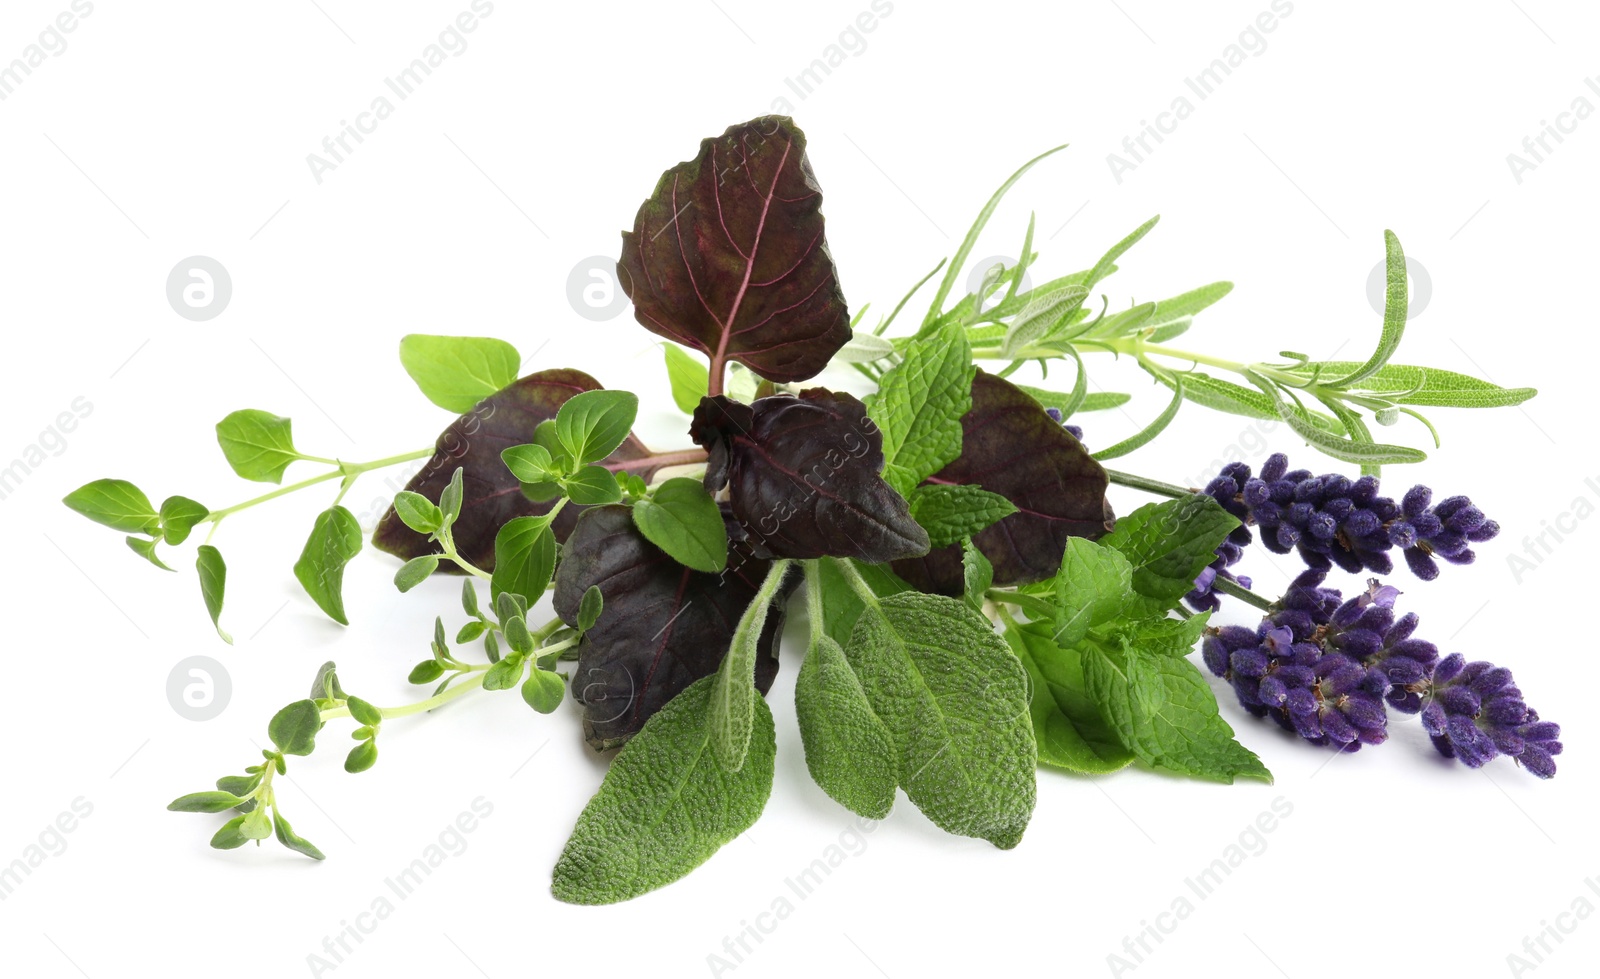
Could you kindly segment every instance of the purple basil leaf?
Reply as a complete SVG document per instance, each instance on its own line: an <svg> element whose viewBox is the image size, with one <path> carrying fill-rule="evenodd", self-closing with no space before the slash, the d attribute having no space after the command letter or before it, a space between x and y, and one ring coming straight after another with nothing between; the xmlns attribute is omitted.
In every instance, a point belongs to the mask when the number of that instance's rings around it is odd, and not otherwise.
<svg viewBox="0 0 1600 979"><path fill-rule="evenodd" d="M720 396L704 398L695 413L689 434L709 453L706 488L714 494L728 485L731 508L742 536L764 557L808 559L824 556L851 557L871 564L926 554L929 537L910 515L906 501L879 476L884 463L881 433L855 397L818 388L795 395L775 395L747 405Z"/></svg>
<svg viewBox="0 0 1600 979"><path fill-rule="evenodd" d="M437 503L456 468L464 467L464 497L461 512L452 530L460 555L481 569L493 570L495 534L512 518L547 513L554 501L535 503L522 494L521 485L499 457L504 448L532 442L537 424L554 417L561 405L573 395L602 387L593 377L573 369L552 369L528 375L484 400L445 429L436 442L436 452L405 488ZM391 506L380 522L372 539L376 548L406 560L441 551L437 544L405 526ZM614 471L626 467L648 481L658 466L646 462L652 453L632 434L602 465ZM564 540L583 508L569 504L557 518L553 530L558 540ZM458 571L452 562L441 570Z"/></svg>
<svg viewBox="0 0 1600 979"><path fill-rule="evenodd" d="M1110 530L1115 518L1105 497L1108 480L1102 467L1033 398L1007 381L979 369L973 381L973 406L962 419L962 455L928 479L927 483L976 484L1011 501L1019 509L973 537L974 543L994 566L994 585L1015 585L1040 580L1057 573L1069 536L1096 539ZM893 570L919 590L957 596L963 589L961 549L958 545L937 549L918 559L895 561Z"/></svg>
<svg viewBox="0 0 1600 979"><path fill-rule="evenodd" d="M573 698L583 705L585 739L598 750L616 747L638 732L650 716L690 684L716 671L729 648L737 623L767 574L769 562L753 556L746 544L732 542L727 570L720 574L697 572L678 563L640 534L626 505L609 505L586 509L569 536L555 579L554 608L567 624L575 626L583 595L592 586L599 586L603 599L601 615L584 635L572 681ZM769 689L778 669L777 642L783 627L785 602L798 577L791 577L775 601L760 639L755 685L763 694Z"/></svg>
<svg viewBox="0 0 1600 979"><path fill-rule="evenodd" d="M719 138L703 140L698 157L669 169L637 213L633 232L624 234L618 276L633 304L637 321L653 332L708 354L712 360L711 378L716 391L727 359L739 361L770 381L793 382L816 376L851 335L848 312L825 240L820 191L805 155L805 136L787 117L764 116L730 128Z"/></svg>

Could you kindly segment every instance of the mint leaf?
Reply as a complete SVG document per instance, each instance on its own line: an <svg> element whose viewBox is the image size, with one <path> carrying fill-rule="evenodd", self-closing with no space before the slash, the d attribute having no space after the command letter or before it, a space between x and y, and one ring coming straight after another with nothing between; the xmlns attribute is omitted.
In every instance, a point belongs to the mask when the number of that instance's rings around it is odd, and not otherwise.
<svg viewBox="0 0 1600 979"><path fill-rule="evenodd" d="M911 515L928 533L932 547L938 548L957 543L963 538L974 535L1017 510L1016 506L1004 497L973 485L930 484L916 486L909 498Z"/></svg>
<svg viewBox="0 0 1600 979"><path fill-rule="evenodd" d="M318 707L314 700L305 699L287 705L275 714L269 723L268 735L281 753L291 755L308 756L314 749L316 735L323 725Z"/></svg>
<svg viewBox="0 0 1600 979"><path fill-rule="evenodd" d="M683 690L652 717L615 757L598 792L584 809L553 871L552 893L559 901L588 905L612 903L635 897L680 879L756 822L772 790L776 747L773 719L764 699L756 698L752 735L744 765L735 773L724 772L715 762L709 727L710 695L716 677L705 677Z"/></svg>
<svg viewBox="0 0 1600 979"><path fill-rule="evenodd" d="M160 528L160 516L146 495L131 482L117 479L100 479L85 485L69 494L62 502L72 510L98 523L126 533L155 533Z"/></svg>
<svg viewBox="0 0 1600 979"><path fill-rule="evenodd" d="M641 500L634 505L632 513L635 524L645 537L679 563L699 571L715 573L726 568L728 552L728 535L720 508L704 487L701 480L678 477L663 482L649 498Z"/></svg>
<svg viewBox="0 0 1600 979"><path fill-rule="evenodd" d="M885 723L896 748L896 780L928 818L950 833L983 838L1006 850L1019 843L1034 808L1037 754L1029 716L1028 677L1019 660L985 617L960 600L907 591L884 599L862 611L844 651L875 713Z"/></svg>
<svg viewBox="0 0 1600 979"><path fill-rule="evenodd" d="M1220 716L1214 693L1194 664L1180 655L1172 655L1173 637L1160 625L1153 645L1147 645L1146 622L1102 636L1092 636L1079 646L1087 689L1097 703L1108 726L1147 765L1179 774L1228 783L1241 776L1271 780L1271 775L1254 754L1235 741L1233 730Z"/></svg>
<svg viewBox="0 0 1600 979"><path fill-rule="evenodd" d="M336 622L349 625L342 598L342 581L345 566L360 552L363 538L359 522L349 510L338 504L318 515L310 535L293 569L295 577L320 609Z"/></svg>
<svg viewBox="0 0 1600 979"><path fill-rule="evenodd" d="M1215 550L1240 523L1211 497L1197 493L1183 498L1145 505L1118 520L1113 531L1100 539L1099 545L1120 551L1132 566L1132 590L1150 600L1142 605L1152 614L1173 607L1193 586L1194 580L1215 557Z"/></svg>
<svg viewBox="0 0 1600 979"><path fill-rule="evenodd" d="M196 501L180 496L172 496L163 501L160 510L162 540L171 545L177 545L186 540L195 526L209 516L209 509Z"/></svg>
<svg viewBox="0 0 1600 979"><path fill-rule="evenodd" d="M610 454L627 438L637 413L638 400L635 395L625 391L595 390L574 395L562 404L555 419L555 434L574 463L579 465L596 462Z"/></svg>
<svg viewBox="0 0 1600 979"><path fill-rule="evenodd" d="M274 830L276 837L281 844L290 849L316 860L322 860L326 857L316 846L295 834L288 821L279 813L274 811L273 816Z"/></svg>
<svg viewBox="0 0 1600 979"><path fill-rule="evenodd" d="M248 480L280 483L287 467L302 457L293 444L291 419L255 409L244 409L228 414L216 427L218 442L229 464L236 474Z"/></svg>
<svg viewBox="0 0 1600 979"><path fill-rule="evenodd" d="M965 333L957 324L948 323L906 348L903 362L882 376L878 392L866 400L869 414L882 432L885 463L882 478L906 497L917 484L960 456L962 437L961 417L971 408L971 386L975 371Z"/></svg>
<svg viewBox="0 0 1600 979"><path fill-rule="evenodd" d="M1031 683L1030 713L1041 763L1081 774L1106 774L1128 766L1135 758L1106 724L1086 687L1079 652L1062 646L1054 639L1049 623L1035 622L1022 625L1007 621L1005 636L1028 672Z"/></svg>
<svg viewBox="0 0 1600 979"><path fill-rule="evenodd" d="M554 571L556 556L556 542L550 529L548 516L527 516L513 519L500 528L495 537L495 565L491 580L491 598L497 599L503 594L519 595L529 605L537 602L547 589Z"/></svg>
<svg viewBox="0 0 1600 979"><path fill-rule="evenodd" d="M198 548L196 565L201 585L203 599L218 634L225 642L232 644L233 639L220 625L219 620L225 598L226 565L219 551L212 545L202 545Z"/></svg>
<svg viewBox="0 0 1600 979"><path fill-rule="evenodd" d="M771 564L761 586L742 614L716 675L711 694L709 728L714 753L719 766L726 772L738 772L744 763L749 746L754 719L754 702L759 699L755 686L755 672L760 653L761 638L771 606L791 566L788 560L775 560Z"/></svg>
<svg viewBox="0 0 1600 979"><path fill-rule="evenodd" d="M703 397L707 396L709 388L709 372L706 365L680 347L667 342L663 348L672 397L678 408L684 413L692 416Z"/></svg>
<svg viewBox="0 0 1600 979"><path fill-rule="evenodd" d="M1133 569L1126 558L1116 550L1081 538L1072 537L1067 540L1060 569L1054 580L1055 637L1062 645L1071 646L1081 641L1091 627L1107 622L1122 612L1132 591Z"/></svg>
<svg viewBox="0 0 1600 979"><path fill-rule="evenodd" d="M888 729L873 711L866 694L840 646L826 635L817 635L796 678L795 704L808 770L818 786L847 809L870 819L885 819L892 807L897 786L896 751Z"/></svg>
<svg viewBox="0 0 1600 979"><path fill-rule="evenodd" d="M969 605L981 612L984 604L986 593L993 585L994 571L991 563L981 550L977 548L970 537L962 539L963 596Z"/></svg>
<svg viewBox="0 0 1600 979"><path fill-rule="evenodd" d="M414 334L401 338L400 357L404 369L431 402L458 415L472 411L478 402L517 381L521 360L516 348L502 340L487 338L438 336Z"/></svg>

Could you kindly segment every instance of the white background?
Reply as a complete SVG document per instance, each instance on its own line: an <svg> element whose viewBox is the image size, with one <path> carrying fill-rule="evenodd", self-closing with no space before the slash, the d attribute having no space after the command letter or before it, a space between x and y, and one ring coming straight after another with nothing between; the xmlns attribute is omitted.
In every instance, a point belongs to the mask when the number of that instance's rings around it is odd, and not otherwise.
<svg viewBox="0 0 1600 979"><path fill-rule="evenodd" d="M5 972L25 976L293 975L480 795L494 810L454 855L338 965L336 975L715 974L707 958L785 894L796 907L730 974L741 976L1093 975L1182 894L1196 907L1133 973L1311 977L1377 974L1499 975L1544 923L1572 929L1536 969L1539 976L1594 975L1600 921L1567 915L1600 867L1593 829L1592 610L1600 521L1573 518L1600 503L1600 470L1589 435L1599 120L1586 119L1518 182L1506 158L1582 95L1599 66L1593 5L1535 1L1299 3L1204 102L1184 85L1253 23L1269 2L898 3L804 100L786 85L869 8L867 1L495 5L460 52L401 103L384 86L470 2L270 4L102 3L0 105L0 276L5 342L0 463L43 443L45 460L5 497L6 744L0 863L17 858L79 796L93 811L0 906ZM164 813L165 802L253 761L272 710L302 695L318 663L336 657L348 688L381 703L403 702L434 613L454 609L455 580L394 594L391 559L368 550L349 569L349 630L330 624L298 591L289 569L326 494L315 490L228 520L215 541L229 560L228 648L211 633L191 571L165 576L57 501L89 479L113 475L220 507L262 491L228 473L211 428L230 409L255 406L291 416L304 451L366 460L427 445L449 418L414 391L394 351L414 331L502 336L520 347L530 369L572 365L647 398L639 429L659 449L686 445L654 341L626 311L597 323L568 305L567 274L589 256L612 256L659 172L784 95L806 133L850 304L884 309L954 245L994 186L1027 157L1070 141L1015 188L973 258L1013 254L1034 210L1044 276L1079 269L1153 213L1165 218L1107 286L1114 307L1226 278L1238 285L1182 342L1225 357L1365 355L1379 328L1364 287L1390 227L1432 279L1399 358L1543 389L1523 410L1433 412L1446 444L1426 465L1388 475L1395 496L1416 480L1474 496L1506 529L1471 568L1448 567L1435 586L1396 574L1429 639L1512 667L1534 706L1566 727L1560 776L1543 784L1503 759L1476 773L1435 757L1413 719L1395 718L1389 745L1336 758L1243 715L1223 689L1224 713L1276 774L1276 785L1215 786L1131 771L1093 782L1041 771L1035 820L1016 851L942 835L906 802L805 901L784 886L852 824L807 778L792 713L793 650L772 693L781 753L775 789L762 822L681 883L619 907L575 909L549 898L549 869L605 766L581 742L574 710L537 717L514 695L486 696L386 730L379 767L357 778L339 770L344 728L331 724L318 755L294 762L280 795L298 830L330 855L318 865L273 845L223 853L204 845L218 818ZM1223 456L1265 456L1247 420L1188 408L1170 433L1121 467L1178 482L1205 478ZM168 271L192 254L217 258L232 274L231 304L207 323L179 318L164 298ZM1160 410L1167 396L1129 365L1091 359L1096 386L1136 394L1126 411L1086 418L1091 446L1123 438ZM233 700L214 721L186 721L167 702L168 671L196 653L226 664ZM1184 887L1280 797L1293 811L1206 901ZM318 183L305 158L384 93L395 112ZM69 0L8 0L0 14L0 63L21 55ZM1118 183L1106 157L1182 95L1194 112ZM1557 522L1572 531L1518 576L1506 559ZM63 441L47 431L80 396L93 410ZM377 474L346 499L359 514L391 491ZM1271 589L1293 568L1254 553L1248 570ZM1314 468L1325 466L1280 428L1266 439ZM1419 446L1426 434L1408 422L1392 434Z"/></svg>

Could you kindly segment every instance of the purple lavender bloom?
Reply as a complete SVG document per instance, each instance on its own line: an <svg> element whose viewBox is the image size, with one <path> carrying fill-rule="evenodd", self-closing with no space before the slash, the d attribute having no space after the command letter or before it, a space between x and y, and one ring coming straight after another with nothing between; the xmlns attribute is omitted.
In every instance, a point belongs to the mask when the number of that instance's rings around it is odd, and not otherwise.
<svg viewBox="0 0 1600 979"><path fill-rule="evenodd" d="M1499 755L1507 755L1540 778L1553 777L1561 748L1559 725L1544 721L1525 702L1509 670L1484 662L1469 663L1458 653L1441 659L1436 645L1414 636L1419 618L1413 613L1395 616L1399 589L1369 578L1368 587L1348 600L1324 584L1326 570L1310 569L1296 578L1276 607L1254 629L1232 626L1209 629L1202 643L1203 660L1212 673L1228 681L1242 706L1254 716L1268 717L1310 743L1352 750L1387 739L1387 708L1418 715L1438 751L1476 769Z"/></svg>
<svg viewBox="0 0 1600 979"><path fill-rule="evenodd" d="M1187 598L1195 609L1213 610L1218 606L1212 591L1217 574L1232 578L1228 570L1253 538L1249 526L1257 526L1264 545L1275 553L1297 552L1310 568L1324 570L1337 566L1352 573L1390 573L1394 567L1392 551L1399 550L1412 573L1425 581L1438 577L1440 560L1456 564L1471 564L1476 557L1470 545L1493 539L1501 529L1465 496L1453 496L1434 504L1430 488L1416 485L1399 502L1379 494L1379 480L1368 475L1355 480L1336 473L1315 476L1308 470L1289 470L1287 457L1279 452L1269 457L1256 476L1244 462L1230 463L1204 490L1243 524L1229 538L1210 567L1213 571Z"/></svg>
<svg viewBox="0 0 1600 979"><path fill-rule="evenodd" d="M1080 426L1066 423L1062 412L1059 408L1051 407L1046 407L1045 412L1053 421L1060 425L1070 434L1081 443L1083 442L1083 430Z"/></svg>
<svg viewBox="0 0 1600 979"><path fill-rule="evenodd" d="M1475 769L1501 754L1515 758L1525 769L1542 778L1551 778L1556 772L1554 756L1562 752L1559 725L1539 720L1538 713L1527 706L1509 670L1484 661L1468 662L1458 652L1440 661L1431 678L1431 697L1421 711L1422 722L1437 750L1446 757L1456 758Z"/></svg>

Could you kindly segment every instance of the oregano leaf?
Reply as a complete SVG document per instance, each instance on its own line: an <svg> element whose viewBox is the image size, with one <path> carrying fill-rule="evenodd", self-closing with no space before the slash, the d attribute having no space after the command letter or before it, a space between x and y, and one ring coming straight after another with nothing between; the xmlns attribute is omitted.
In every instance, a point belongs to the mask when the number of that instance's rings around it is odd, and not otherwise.
<svg viewBox="0 0 1600 979"><path fill-rule="evenodd" d="M228 414L216 427L218 442L230 466L238 476L249 480L276 483L281 483L284 472L291 463L302 457L293 445L291 420L257 409L244 409Z"/></svg>
<svg viewBox="0 0 1600 979"><path fill-rule="evenodd" d="M491 338L443 336L412 334L401 338L399 354L403 367L429 401L449 411L463 413L471 411L478 402L511 384L517 379L522 358L515 347L505 341Z"/></svg>
<svg viewBox="0 0 1600 979"><path fill-rule="evenodd" d="M363 537L358 519L342 505L336 505L318 515L310 535L293 569L296 579L322 611L341 625L348 625L342 594L343 568L360 552Z"/></svg>
<svg viewBox="0 0 1600 979"><path fill-rule="evenodd" d="M160 529L160 515L145 494L129 481L117 479L100 479L80 487L63 499L65 505L93 521L123 532L133 534L148 534Z"/></svg>
<svg viewBox="0 0 1600 979"><path fill-rule="evenodd" d="M234 643L231 635L220 626L220 616L225 598L226 565L219 551L213 545L202 545L198 548L196 562L204 603L219 637L229 644Z"/></svg>

